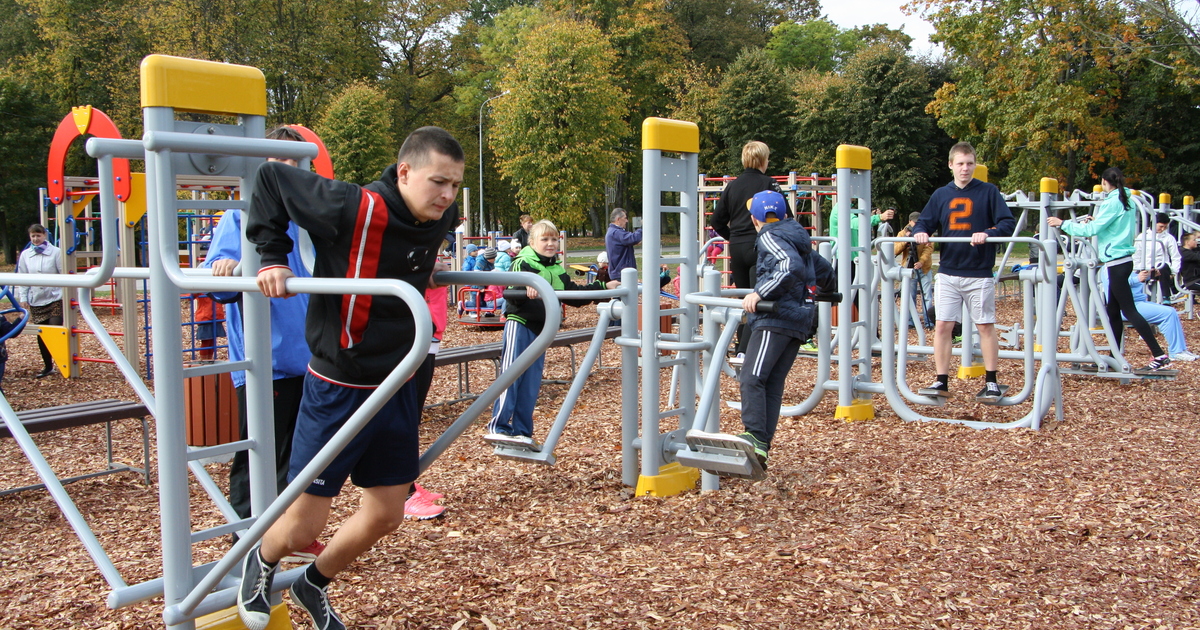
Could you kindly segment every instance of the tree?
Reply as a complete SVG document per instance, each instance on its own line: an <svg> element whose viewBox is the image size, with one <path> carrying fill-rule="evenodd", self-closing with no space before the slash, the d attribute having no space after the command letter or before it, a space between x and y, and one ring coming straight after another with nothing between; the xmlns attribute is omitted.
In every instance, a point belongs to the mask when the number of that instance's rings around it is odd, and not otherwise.
<svg viewBox="0 0 1200 630"><path fill-rule="evenodd" d="M765 48L780 67L799 69L813 69L823 72L838 70L857 49L859 43L852 30L840 28L826 18L821 18L802 23L788 22L777 25L772 30L771 38Z"/></svg>
<svg viewBox="0 0 1200 630"><path fill-rule="evenodd" d="M1128 50L1110 45L1114 39L1131 42L1139 37L1133 21L1116 0L990 0L984 3L955 0L922 0L956 70L954 81L940 88L928 109L951 135L974 142L982 158L1004 175L1002 187L1032 189L1043 176L1059 177L1070 189L1095 176L1099 164L1121 164L1134 173L1152 171L1149 156L1133 153L1114 117L1121 90L1120 74L1135 59Z"/></svg>
<svg viewBox="0 0 1200 630"><path fill-rule="evenodd" d="M793 119L794 105L790 84L772 58L759 48L744 51L729 68L722 81L714 115L715 131L722 139L725 150L723 163L714 165L728 175L742 172L741 149L745 143L752 140L764 141L771 149L771 163L774 168L780 168L792 160L794 131Z"/></svg>
<svg viewBox="0 0 1200 630"><path fill-rule="evenodd" d="M0 73L0 142L0 153L7 157L0 161L0 223L2 227L0 249L10 263L15 261L15 248L25 242L24 229L38 219L38 188L46 185L45 173L51 139L57 125L54 114L45 96L26 84Z"/></svg>
<svg viewBox="0 0 1200 630"><path fill-rule="evenodd" d="M731 64L745 48L759 48L765 45L772 27L788 20L811 15L820 4L816 2L785 3L762 0L668 0L666 7L687 38L692 59L711 68L724 68Z"/></svg>
<svg viewBox="0 0 1200 630"><path fill-rule="evenodd" d="M493 103L495 126L489 142L497 154L501 173L514 183L522 209L534 216L553 220L562 229L584 226L589 206L601 202L605 184L629 156L617 148L626 126L623 119L629 96L613 81L616 54L600 30L588 23L560 18L535 29L526 36L514 63L505 73L501 83L512 94Z"/></svg>
<svg viewBox="0 0 1200 630"><path fill-rule="evenodd" d="M366 184L376 180L385 167L395 162L398 146L391 133L390 107L384 95L377 89L361 83L356 83L346 88L333 100L316 129L326 145L339 179L360 184Z"/></svg>

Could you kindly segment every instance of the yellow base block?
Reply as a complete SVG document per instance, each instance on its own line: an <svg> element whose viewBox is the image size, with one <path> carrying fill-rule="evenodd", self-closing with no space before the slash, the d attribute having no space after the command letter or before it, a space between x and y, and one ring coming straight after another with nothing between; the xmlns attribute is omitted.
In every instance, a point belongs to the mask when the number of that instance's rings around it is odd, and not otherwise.
<svg viewBox="0 0 1200 630"><path fill-rule="evenodd" d="M228 609L200 617L196 619L195 626L196 630L246 630L246 626L242 622L238 616L236 607ZM270 621L267 626L267 630L291 630L292 626L286 605L282 602L272 608L272 613Z"/></svg>
<svg viewBox="0 0 1200 630"><path fill-rule="evenodd" d="M851 405L845 406L840 405L836 407L835 414L835 418L840 418L850 422L874 419L875 415L872 401L869 399L855 399Z"/></svg>
<svg viewBox="0 0 1200 630"><path fill-rule="evenodd" d="M1040 344L1034 344L1034 352L1039 354L1042 350L1042 345Z"/></svg>
<svg viewBox="0 0 1200 630"><path fill-rule="evenodd" d="M39 325L39 336L45 344L61 374L65 378L70 376L70 364L69 335L66 326Z"/></svg>
<svg viewBox="0 0 1200 630"><path fill-rule="evenodd" d="M960 366L958 372L958 379L963 380L985 376L986 371L984 365L974 365L970 366Z"/></svg>
<svg viewBox="0 0 1200 630"><path fill-rule="evenodd" d="M694 488L700 477L699 469L684 466L676 462L660 467L658 475L652 476L641 475L636 486L635 496L643 496L647 494L658 497L672 496Z"/></svg>

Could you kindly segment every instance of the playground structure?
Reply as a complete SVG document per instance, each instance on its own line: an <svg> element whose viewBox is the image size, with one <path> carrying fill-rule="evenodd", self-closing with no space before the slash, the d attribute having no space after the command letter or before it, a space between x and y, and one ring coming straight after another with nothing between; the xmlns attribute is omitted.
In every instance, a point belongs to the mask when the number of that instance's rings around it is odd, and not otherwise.
<svg viewBox="0 0 1200 630"><path fill-rule="evenodd" d="M209 207L205 200L179 200L174 190L177 175L236 177L245 198L218 202L224 207L245 209L253 192L250 177L265 156L312 159L317 153L315 145L264 140L265 86L261 73L251 68L152 55L142 64L146 135L140 140L92 138L87 150L100 160L100 220L112 216L118 197L108 185L116 158L146 159L149 268L116 268L114 235L102 230L102 264L86 273L52 278L55 284L76 288L81 312L157 422L163 578L126 585L5 400L0 413L111 586L109 606L118 607L163 595L167 625L189 628L200 615L224 612L233 604L235 580L227 575L270 525L414 370L428 351L429 319L416 317L416 344L382 385L280 497L275 499L267 303L253 282L258 256L245 241L241 277L218 278L179 265L176 230L179 209ZM704 469L702 489L717 489L719 474L754 477L754 460L743 451L687 438L689 432L719 430L719 377L730 372L722 356L742 315L736 292L722 290L718 271L702 271L700 238L681 238L679 256L665 257L661 250L662 215L678 214L681 235L701 234L696 165L700 139L695 124L650 118L643 125L644 242L641 289L636 270L625 270L620 290L554 293L545 281L529 274L447 272L438 279L455 284L489 283L534 286L548 309L545 330L420 457L423 471L477 420L496 397L554 341L560 322L558 299L616 298L598 308L600 319L587 353L547 439L539 449L495 446L497 456L548 464L613 318L621 318L622 388L622 480L642 494L669 495L691 488ZM883 246L877 263L870 257L870 151L861 147L840 147L838 153L838 210L843 225L860 220L860 243L839 250L839 285L846 296L855 295L862 319L853 322L850 302L842 302L835 337L829 303L820 305L818 379L809 400L789 413L806 413L829 391L837 391L839 418L862 419L873 416L871 396L881 394L904 420L945 420L979 428L1036 427L1052 405L1062 419L1061 392L1057 319L1043 315L1062 308L1057 292L1049 290L1057 263L1058 239L1002 239L1042 248L1042 268L1019 275L1027 298L1023 349L1001 357L1025 361L1025 383L1019 394L1004 397L999 407L1032 400L1032 411L1013 423L975 423L923 416L908 405L940 402L910 393L903 382L903 365L920 350L893 339L905 320L912 272L897 267ZM247 361L184 368L179 297L187 292L242 291L245 295ZM250 438L217 447L188 448L183 433L183 378L246 369ZM155 392L151 393L95 317L90 292L111 278L149 281L157 351L153 356ZM254 518L239 520L197 460L249 449ZM229 522L206 530L191 531L187 472L191 472ZM354 280L354 292L399 296L415 314L425 309L421 295L410 286L390 280ZM190 548L195 542L240 531L242 540L220 561L193 567ZM660 264L680 265L680 307L662 310L657 299ZM288 291L345 294L348 281L313 278L289 280ZM241 124L203 123L176 119L177 111L237 115ZM667 407L637 402L660 400L662 369L672 368ZM975 373L970 331L960 349L966 376ZM657 332L661 316L678 317L678 333ZM1054 206L1053 193L1043 190L1038 203L1043 219ZM285 589L299 574L299 569L278 574L275 589ZM662 206L662 192L678 192L679 205ZM660 420L678 416L678 429L662 432ZM876 382L872 354L880 353L882 381ZM29 282L15 274L4 274L3 283ZM900 313L893 309L897 281L900 285ZM834 346L839 376L831 380ZM1069 202L1085 208L1090 199ZM885 237L875 245L903 240ZM642 301L640 333L636 311Z"/></svg>

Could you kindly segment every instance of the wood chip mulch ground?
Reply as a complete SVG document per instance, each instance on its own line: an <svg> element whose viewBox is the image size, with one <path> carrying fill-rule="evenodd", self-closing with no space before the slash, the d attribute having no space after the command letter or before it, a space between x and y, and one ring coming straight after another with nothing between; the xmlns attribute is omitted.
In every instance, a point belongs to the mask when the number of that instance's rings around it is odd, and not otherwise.
<svg viewBox="0 0 1200 630"><path fill-rule="evenodd" d="M438 520L406 523L346 571L330 588L335 603L351 627L384 629L565 628L996 628L1179 629L1200 627L1200 505L1195 481L1200 473L1200 364L1181 363L1178 380L1126 383L1087 377L1065 376L1065 420L1040 430L980 431L944 423L902 421L876 396L874 420L850 423L835 419L832 393L808 416L783 418L765 481L725 480L719 493L688 492L668 498L637 497L620 481L619 369L597 369L573 415L551 468L497 459L472 428L421 478L422 485L445 494L446 515ZM109 589L48 494L34 491L0 497L0 628L161 628L161 599L113 611L104 604ZM70 484L69 492L129 584L161 575L157 493L130 472ZM16 410L112 397L133 400L133 393L111 366L88 364L81 379L31 378L40 369L35 340L27 335L11 341L4 391ZM104 428L93 426L34 436L60 477L103 467ZM1031 405L992 409L972 402L979 380L953 385L960 398L927 414L1003 421L1022 417ZM37 481L12 439L0 442L0 486L9 487ZM124 461L140 461L140 428L134 420L115 423L116 454ZM428 444L468 406L463 402L428 410L422 436ZM548 384L541 391L536 427L543 437L568 387ZM785 404L800 402L812 391L813 361L799 359ZM497 340L500 334L450 324L447 347ZM213 505L193 483L195 528L220 522ZM439 368L430 402L454 397L455 369ZM557 348L547 358L547 378L569 378L569 353ZM195 545L196 563L217 559L229 546L225 537ZM353 489L337 500L331 531L358 503ZM908 379L915 388L932 379L929 362L912 362ZM570 310L567 328L594 325L594 309ZM1023 383L1018 363L1006 361L1000 378L1018 389ZM1200 348L1200 322L1183 321L1193 351ZM490 381L490 365L472 366L477 390ZM1139 340L1131 339L1133 361L1142 365L1151 358ZM1019 302L1007 300L1000 323L1019 319ZM737 412L724 408L723 428L740 431ZM727 378L721 385L726 400L737 400L737 384ZM605 368L617 365L619 350L606 343ZM210 464L210 473L224 484L228 465ZM292 608L295 627L310 627L302 611Z"/></svg>

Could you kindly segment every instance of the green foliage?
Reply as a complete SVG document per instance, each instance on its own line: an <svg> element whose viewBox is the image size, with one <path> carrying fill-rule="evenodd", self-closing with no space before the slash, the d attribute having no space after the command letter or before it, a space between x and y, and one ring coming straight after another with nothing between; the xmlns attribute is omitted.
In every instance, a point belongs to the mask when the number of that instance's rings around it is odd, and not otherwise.
<svg viewBox="0 0 1200 630"><path fill-rule="evenodd" d="M391 126L389 106L385 96L377 89L357 82L344 89L332 102L315 131L320 135L327 147L339 179L360 184L370 183L376 179L384 168L395 161L399 145L390 132Z"/></svg>
<svg viewBox="0 0 1200 630"><path fill-rule="evenodd" d="M803 23L789 22L778 25L772 29L771 39L766 46L767 51L779 66L796 69L813 69L824 72L838 70L857 49L859 42L853 30L840 28L825 18L821 18Z"/></svg>
<svg viewBox="0 0 1200 630"><path fill-rule="evenodd" d="M720 136L725 147L724 163L715 165L729 175L742 172L741 151L745 143L752 140L764 141L771 150L771 164L777 169L788 164L792 157L794 104L789 82L771 57L760 49L748 49L741 54L724 75L713 117L715 125L714 133Z"/></svg>
<svg viewBox="0 0 1200 630"><path fill-rule="evenodd" d="M665 7L685 34L691 53L691 59L711 68L724 68L731 64L745 48L759 48L766 44L771 28L782 22L814 14L814 3L806 2L789 3L760 0L668 0Z"/></svg>
<svg viewBox="0 0 1200 630"><path fill-rule="evenodd" d="M627 111L628 95L613 78L618 56L601 32L589 23L562 19L545 24L526 34L514 63L504 74L502 85L512 93L493 102L495 127L488 141L498 155L501 173L514 184L522 210L540 219L549 219L565 230L585 225L588 207L601 202L605 184L629 157L617 148L626 128L622 115Z"/></svg>
<svg viewBox="0 0 1200 630"><path fill-rule="evenodd" d="M3 227L3 251L8 262L14 262L15 249L25 242L24 229L38 219L38 188L46 185L45 174L50 142L57 124L56 117L46 104L46 97L28 85L0 73L0 148L0 154L6 157L0 161L0 223Z"/></svg>
<svg viewBox="0 0 1200 630"><path fill-rule="evenodd" d="M831 173L835 167L835 149L840 144L860 145L872 149L872 193L874 206L896 207L902 214L922 208L930 193L948 178L944 156L951 142L924 110L933 93L937 67L916 62L894 46L880 44L864 50L852 59L841 76L822 75L811 71L797 75L793 83L801 87L797 89L797 166L800 172Z"/></svg>

